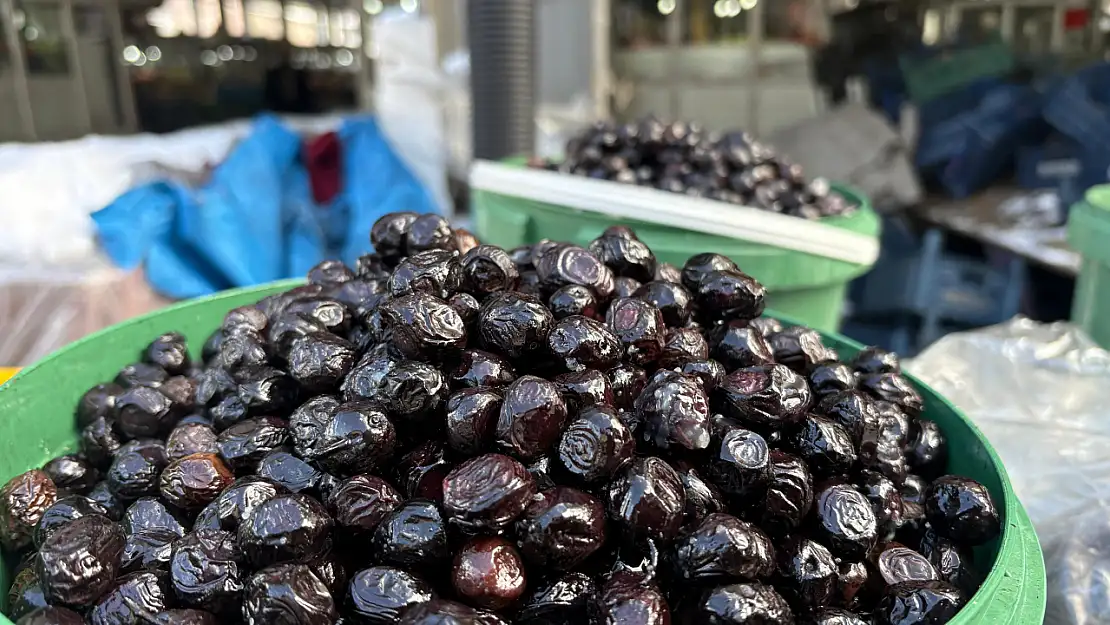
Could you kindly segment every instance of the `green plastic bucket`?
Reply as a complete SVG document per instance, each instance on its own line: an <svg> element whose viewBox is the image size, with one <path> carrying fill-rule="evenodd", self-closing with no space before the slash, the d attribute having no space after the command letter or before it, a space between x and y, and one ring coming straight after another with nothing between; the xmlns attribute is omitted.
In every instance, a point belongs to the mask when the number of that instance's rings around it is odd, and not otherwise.
<svg viewBox="0 0 1110 625"><path fill-rule="evenodd" d="M1068 241L1070 246L1083 256L1073 298L1072 321L1080 327L1102 347L1110 349L1110 248L1107 244L1110 239L1110 184L1088 189L1084 200L1071 207L1068 220Z"/></svg>
<svg viewBox="0 0 1110 625"><path fill-rule="evenodd" d="M660 260L681 267L691 255L709 251L729 256L744 271L758 279L768 289L768 306L822 332L839 329L848 282L869 270L871 265L859 265L796 251L644 222L573 209L565 206L497 193L471 187L471 210L476 234L483 242L509 248L534 243L543 238L586 245L610 226L619 224L630 225ZM861 208L849 216L825 218L823 223L878 238L881 226L867 199L853 189L834 185L835 189Z"/></svg>
<svg viewBox="0 0 1110 625"><path fill-rule="evenodd" d="M197 351L231 308L254 303L263 297L299 284L297 280L238 290L180 304L122 323L77 341L25 369L0 388L0 480L5 481L25 471L39 467L56 455L76 450L77 443L73 408L86 389L111 378L125 365L135 361L141 348L163 332L180 331L188 338L191 349ZM994 562L981 589L952 623L956 625L1040 625L1045 610L1045 570L1038 539L1025 512L1014 493L999 457L977 428L954 407L932 390L916 381L925 399L925 412L949 435L951 472L973 477L988 486L1004 517L1001 537L977 550L977 564L986 571L986 563ZM843 337L827 334L825 342L845 356L853 355L861 346ZM6 590L11 583L10 562L0 569L0 584ZM0 625L11 625L11 621L0 616ZM0 594L6 611L7 592Z"/></svg>

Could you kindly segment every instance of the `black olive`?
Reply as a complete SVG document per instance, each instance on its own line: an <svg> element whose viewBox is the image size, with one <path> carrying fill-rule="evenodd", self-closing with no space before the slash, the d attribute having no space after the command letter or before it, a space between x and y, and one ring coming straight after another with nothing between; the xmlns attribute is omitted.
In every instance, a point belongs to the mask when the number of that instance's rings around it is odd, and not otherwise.
<svg viewBox="0 0 1110 625"><path fill-rule="evenodd" d="M930 483L924 497L925 515L931 525L942 535L964 544L979 545L992 539L1001 533L999 515L992 497L984 485L969 478L954 476L944 476Z"/></svg>

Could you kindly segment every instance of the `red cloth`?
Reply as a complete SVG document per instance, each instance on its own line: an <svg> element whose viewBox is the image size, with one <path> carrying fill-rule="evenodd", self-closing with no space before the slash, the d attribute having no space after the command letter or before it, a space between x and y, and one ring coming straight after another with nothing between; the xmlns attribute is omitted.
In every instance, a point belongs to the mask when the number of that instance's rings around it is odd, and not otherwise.
<svg viewBox="0 0 1110 625"><path fill-rule="evenodd" d="M329 202L339 193L341 186L342 149L337 133L330 132L314 138L306 143L304 150L304 157L305 165L309 175L310 185L314 200L318 204L325 204Z"/></svg>

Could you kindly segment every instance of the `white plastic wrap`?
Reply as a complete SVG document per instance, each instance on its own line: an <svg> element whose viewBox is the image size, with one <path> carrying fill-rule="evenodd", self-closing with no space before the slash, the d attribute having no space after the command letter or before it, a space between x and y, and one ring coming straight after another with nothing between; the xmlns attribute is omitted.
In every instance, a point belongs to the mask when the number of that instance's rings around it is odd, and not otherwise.
<svg viewBox="0 0 1110 625"><path fill-rule="evenodd" d="M162 135L92 136L65 142L29 144L0 144L0 187L4 192L0 208L0 263L16 266L78 265L92 261L96 254L93 226L87 215L104 207L125 191L152 178L155 172L168 170L199 176L209 166L221 162L231 149L252 128L250 119L200 127ZM340 118L333 116L284 118L292 127L308 132L321 132L338 127Z"/></svg>
<svg viewBox="0 0 1110 625"><path fill-rule="evenodd" d="M938 341L909 363L908 369L958 406L980 427L1001 456L1017 493L1036 528L1045 553L1049 587L1046 625L1093 625L1110 623L1110 402L1106 401L1110 380L1110 355L1070 324L1039 324L1020 317L1007 323L972 332L953 334Z"/></svg>
<svg viewBox="0 0 1110 625"><path fill-rule="evenodd" d="M447 153L444 148L445 142L443 95L447 91L437 58L435 22L430 18L395 10L385 12L374 20L372 39L378 51L376 85L374 91L374 106L384 133L401 158L407 163L413 173L430 192L433 199L445 215L451 215L453 207L447 188Z"/></svg>
<svg viewBox="0 0 1110 625"><path fill-rule="evenodd" d="M77 267L52 267L45 269L0 266L0 366L21 366L29 364L66 344L97 330L166 305L168 301L153 292L140 271L126 272L113 267L103 259Z"/></svg>

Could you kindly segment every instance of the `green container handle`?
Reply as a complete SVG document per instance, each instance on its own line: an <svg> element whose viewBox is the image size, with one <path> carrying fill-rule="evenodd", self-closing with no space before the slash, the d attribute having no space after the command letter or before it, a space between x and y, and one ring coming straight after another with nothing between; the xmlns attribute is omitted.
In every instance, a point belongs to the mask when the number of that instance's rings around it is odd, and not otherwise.
<svg viewBox="0 0 1110 625"><path fill-rule="evenodd" d="M183 303L121 323L74 342L20 372L0 389L0 481L41 465L54 456L74 450L77 444L73 418L74 407L85 390L112 377L120 368L137 360L141 348L164 331L182 331L194 352L220 324L227 311L300 284L299 279L232 291ZM1002 504L1003 532L1000 539L976 550L984 557L993 557L994 563L981 588L949 625L1041 625L1045 609L1045 572L1042 554L1034 529L1013 490L1000 459L978 429L932 389L916 380L925 400L927 413L949 434L951 470L982 480ZM848 356L862 346L836 334L823 334L826 344ZM0 586L10 586L10 568L0 567ZM3 592L0 601L6 610L7 592ZM0 625L12 625L10 620L0 616Z"/></svg>

